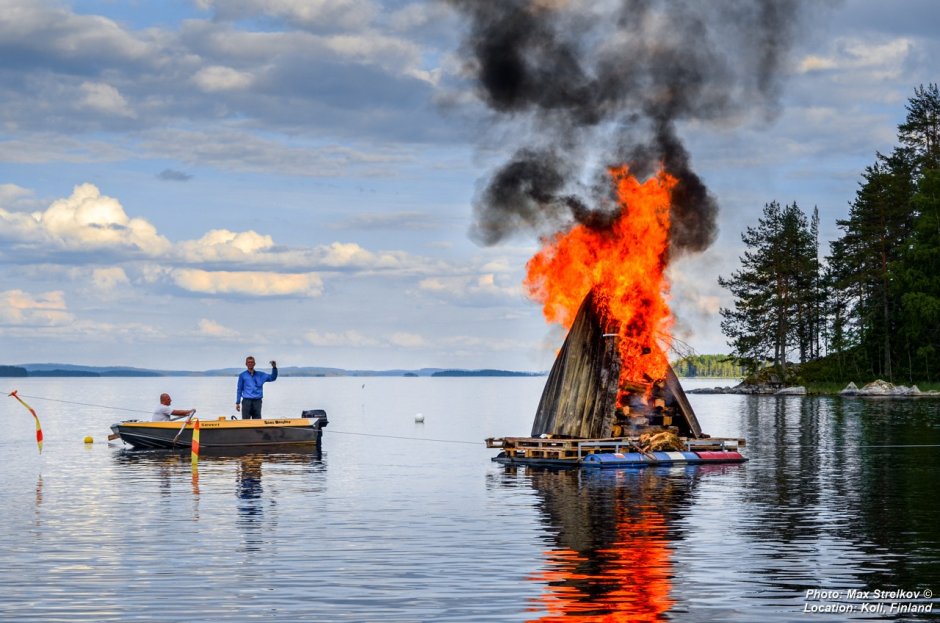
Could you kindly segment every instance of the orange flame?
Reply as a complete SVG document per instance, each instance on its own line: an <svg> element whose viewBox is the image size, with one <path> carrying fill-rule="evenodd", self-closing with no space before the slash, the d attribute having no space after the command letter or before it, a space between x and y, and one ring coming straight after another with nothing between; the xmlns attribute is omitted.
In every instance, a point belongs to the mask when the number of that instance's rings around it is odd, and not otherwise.
<svg viewBox="0 0 940 623"><path fill-rule="evenodd" d="M670 197L677 180L663 170L641 184L623 165L609 169L621 212L612 227L602 231L578 225L545 241L545 246L527 263L527 274L524 284L531 298L542 303L546 320L570 327L585 296L594 289L610 325L609 331L617 334L622 363L620 381L645 382L664 378L669 364L665 353L669 347L672 316L666 300L670 286L664 275L668 259Z"/></svg>

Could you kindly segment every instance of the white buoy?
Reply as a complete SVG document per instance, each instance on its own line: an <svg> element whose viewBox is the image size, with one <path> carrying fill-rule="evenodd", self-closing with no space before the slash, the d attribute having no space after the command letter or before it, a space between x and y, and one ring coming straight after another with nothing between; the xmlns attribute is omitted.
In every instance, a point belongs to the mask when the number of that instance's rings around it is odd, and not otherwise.
<svg viewBox="0 0 940 623"><path fill-rule="evenodd" d="M423 414L419 413L415 415L415 422L418 423L423 423L425 418Z"/></svg>

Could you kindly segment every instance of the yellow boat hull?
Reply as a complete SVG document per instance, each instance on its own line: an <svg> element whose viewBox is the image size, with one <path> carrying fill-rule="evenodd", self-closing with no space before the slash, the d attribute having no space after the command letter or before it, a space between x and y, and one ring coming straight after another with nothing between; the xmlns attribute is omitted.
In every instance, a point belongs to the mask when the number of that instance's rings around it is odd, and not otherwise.
<svg viewBox="0 0 940 623"><path fill-rule="evenodd" d="M224 449L271 446L300 445L320 445L322 437L322 428L328 423L324 412L322 416L306 418L233 420L222 417L215 420L200 420L200 449ZM113 424L110 429L124 442L138 449L182 449L191 447L194 422L173 421L153 422L129 420Z"/></svg>

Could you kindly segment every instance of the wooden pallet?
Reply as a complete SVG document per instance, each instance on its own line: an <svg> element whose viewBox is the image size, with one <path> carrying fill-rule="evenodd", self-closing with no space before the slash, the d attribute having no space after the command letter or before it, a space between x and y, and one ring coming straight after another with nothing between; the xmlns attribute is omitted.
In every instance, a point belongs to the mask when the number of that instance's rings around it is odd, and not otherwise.
<svg viewBox="0 0 940 623"><path fill-rule="evenodd" d="M519 458L570 461L575 462L589 454L599 453L640 451L641 445L637 437L619 437L591 439L567 438L563 439L520 437L503 437L485 439L487 448L501 449L507 454ZM745 447L746 443L744 439L723 438L707 438L703 439L682 439L687 451L709 451L732 450Z"/></svg>

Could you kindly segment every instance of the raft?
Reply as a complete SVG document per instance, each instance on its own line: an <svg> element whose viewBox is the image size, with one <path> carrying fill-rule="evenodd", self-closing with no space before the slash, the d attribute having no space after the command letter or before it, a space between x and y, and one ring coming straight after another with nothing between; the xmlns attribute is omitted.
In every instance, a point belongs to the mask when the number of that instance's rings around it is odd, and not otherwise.
<svg viewBox="0 0 940 623"><path fill-rule="evenodd" d="M744 439L724 438L680 439L684 450L654 451L645 450L637 438L580 439L526 438L486 438L486 447L503 449L492 461L504 464L601 469L608 468L637 468L661 466L733 463L742 463L748 460L740 451L746 444Z"/></svg>

